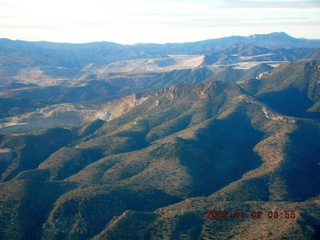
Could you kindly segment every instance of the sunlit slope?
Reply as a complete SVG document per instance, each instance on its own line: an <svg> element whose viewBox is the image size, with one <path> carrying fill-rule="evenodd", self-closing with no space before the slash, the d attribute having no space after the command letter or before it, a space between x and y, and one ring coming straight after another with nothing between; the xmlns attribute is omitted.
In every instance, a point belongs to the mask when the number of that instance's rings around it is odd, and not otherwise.
<svg viewBox="0 0 320 240"><path fill-rule="evenodd" d="M240 83L210 81L203 83L180 84L146 94L145 100L122 115L108 122L96 121L81 128L69 130L56 129L46 133L30 134L26 137L33 139L31 158L26 159L28 168L19 168L13 178L6 178L0 185L0 214L1 218L0 236L6 239L21 239L25 238L42 239L125 239L129 238L150 239L208 239L212 238L245 239L269 238L274 239L317 239L319 235L320 160L318 154L320 147L320 124L316 117L304 114L317 103L318 61L305 63L294 63L277 68L265 78ZM12 149L18 164L19 156L24 156L25 143L23 136L1 136L1 149ZM284 92L290 109L300 109L294 114L285 114L284 110L265 96L280 95ZM39 140L48 143L48 139L53 139L50 134L65 134L64 143L57 136L58 146L40 153ZM229 211L228 219L206 219L206 210ZM297 91L313 104L305 105L295 100ZM234 219L233 211L244 211L244 219ZM275 210L284 215L275 219ZM310 66L307 73L301 66ZM288 88L296 89L292 95ZM290 212L287 219L285 210ZM267 217L272 210L272 218ZM27 221L30 217L37 221ZM52 194L49 198L48 188Z"/></svg>

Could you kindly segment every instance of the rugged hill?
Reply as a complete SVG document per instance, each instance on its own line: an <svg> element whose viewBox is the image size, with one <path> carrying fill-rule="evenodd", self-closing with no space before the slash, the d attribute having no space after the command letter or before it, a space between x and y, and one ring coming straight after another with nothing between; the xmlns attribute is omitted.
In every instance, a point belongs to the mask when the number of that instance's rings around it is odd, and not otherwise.
<svg viewBox="0 0 320 240"><path fill-rule="evenodd" d="M269 49L256 46L249 44L236 44L222 50L212 52L205 55L204 61L203 65L214 66L218 67L223 66L228 66L242 69L246 69L255 66L259 64L267 64L276 66L280 64L302 60L319 59L319 55L316 49L304 48L287 49L281 48L271 48Z"/></svg>
<svg viewBox="0 0 320 240"><path fill-rule="evenodd" d="M319 61L309 61L307 62L292 63L278 67L269 74L265 74L259 81L257 79L244 82L242 86L252 94L282 114L299 117L306 117L319 119L319 97L320 99L319 78L320 72Z"/></svg>
<svg viewBox="0 0 320 240"><path fill-rule="evenodd" d="M224 238L229 239L318 239L320 235L320 169L318 153L320 148L320 123L318 117L318 89L320 61L311 61L288 64L280 66L261 78L238 83L211 81L172 85L162 90L154 90L132 100L136 104L117 118L107 122L99 120L80 128L64 129L54 129L44 132L21 134L0 134L1 146L0 158L2 177L0 188L0 236L4 239L194 239Z"/></svg>
<svg viewBox="0 0 320 240"><path fill-rule="evenodd" d="M60 85L66 81L73 81L80 78L103 76L108 69L113 71L118 68L118 72L128 71L130 65L132 70L141 69L150 71L150 69L163 71L166 69L183 69L195 65L187 58L193 58L195 54L199 56L206 55L205 63L210 65L219 60L217 64L221 62L225 64L229 64L230 60L236 60L237 56L251 56L250 61L296 61L305 57L319 58L319 54L315 54L316 50L320 48L320 40L296 39L284 33L272 33L263 35L254 35L247 37L236 36L190 43L170 44L148 44L124 45L107 42L98 42L83 44L77 44L42 42L13 41L8 39L0 39L0 84L21 81L25 83L34 83L38 85ZM233 65L237 62L232 61Z"/></svg>
<svg viewBox="0 0 320 240"><path fill-rule="evenodd" d="M125 75L113 75L106 77L106 79L89 79L77 81L69 85L53 86L40 86L33 84L14 83L2 86L0 94L0 103L4 104L0 111L0 128L0 132L21 132L25 128L21 125L13 125L16 124L28 124L29 130L41 129L50 127L68 127L77 125L91 121L94 116L99 116L103 120L117 116L119 112L123 112L121 109L125 110L123 104L116 109L117 101L120 105L122 100L135 94L141 96L145 95L153 91L162 89L180 83L198 83L211 80L224 81L237 81L254 78L272 69L269 65L262 64L249 69L235 69L228 67L213 72L205 67L200 67L193 69L174 70L169 72L163 72L143 74L139 74L133 73ZM105 107L105 102L109 102L113 107Z"/></svg>
<svg viewBox="0 0 320 240"><path fill-rule="evenodd" d="M239 82L245 80L254 79L258 78L259 79L265 74L269 73L273 68L273 67L267 64L263 63L262 63L253 67L246 69L237 68L229 66L221 68L214 70L214 72L207 77L206 80L211 80L227 82Z"/></svg>

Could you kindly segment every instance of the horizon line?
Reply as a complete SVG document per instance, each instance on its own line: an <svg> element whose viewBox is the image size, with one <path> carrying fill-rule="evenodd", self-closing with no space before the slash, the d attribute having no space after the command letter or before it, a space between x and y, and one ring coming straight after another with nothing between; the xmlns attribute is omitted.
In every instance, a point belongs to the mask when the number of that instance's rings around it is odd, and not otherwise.
<svg viewBox="0 0 320 240"><path fill-rule="evenodd" d="M163 43L147 42L140 42L129 44L122 43L104 40L100 41L77 42L70 42L43 40L35 40L17 39L13 39L4 37L0 38L0 40L19 41L23 42L38 43L46 43L63 44L82 45L96 43L107 43L121 45L126 46L144 45L151 44L156 45L177 44L184 44L202 42L216 40L227 38L236 37L241 37L248 38L254 36L270 35L279 34L283 34L288 36L292 38L304 40L320 40L320 39L297 37L290 35L283 31L275 31L277 32L261 33L246 35L229 35L222 37L205 39L201 40L194 41L178 42L167 42Z"/></svg>

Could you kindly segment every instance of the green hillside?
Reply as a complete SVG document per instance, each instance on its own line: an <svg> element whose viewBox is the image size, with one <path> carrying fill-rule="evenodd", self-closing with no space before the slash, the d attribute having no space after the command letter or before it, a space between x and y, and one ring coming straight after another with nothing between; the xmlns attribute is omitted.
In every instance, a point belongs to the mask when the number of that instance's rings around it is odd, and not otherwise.
<svg viewBox="0 0 320 240"><path fill-rule="evenodd" d="M0 135L1 146L0 159L1 180L0 187L0 239L318 239L320 235L320 160L318 155L320 147L320 124L318 116L318 102L319 60L287 64L276 68L260 79L253 79L241 82L199 81L207 76L206 70L171 72L172 84L161 90L153 82L143 94L146 99L119 117L109 121L97 120L84 126L67 129L55 128L43 132ZM170 77L163 74L163 83L170 83ZM188 82L176 84L180 77Z"/></svg>

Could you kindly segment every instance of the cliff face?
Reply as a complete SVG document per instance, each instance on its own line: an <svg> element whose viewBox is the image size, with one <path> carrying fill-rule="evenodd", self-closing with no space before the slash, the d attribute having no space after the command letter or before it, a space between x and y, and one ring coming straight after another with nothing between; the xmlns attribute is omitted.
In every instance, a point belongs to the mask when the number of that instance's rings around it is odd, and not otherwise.
<svg viewBox="0 0 320 240"><path fill-rule="evenodd" d="M103 104L99 105L99 111L103 111L105 113L109 113L107 119L102 119L105 120L111 120L116 118L126 113L135 107L139 105L148 99L148 97L140 97L139 98L137 94L132 94L123 98L114 100Z"/></svg>

